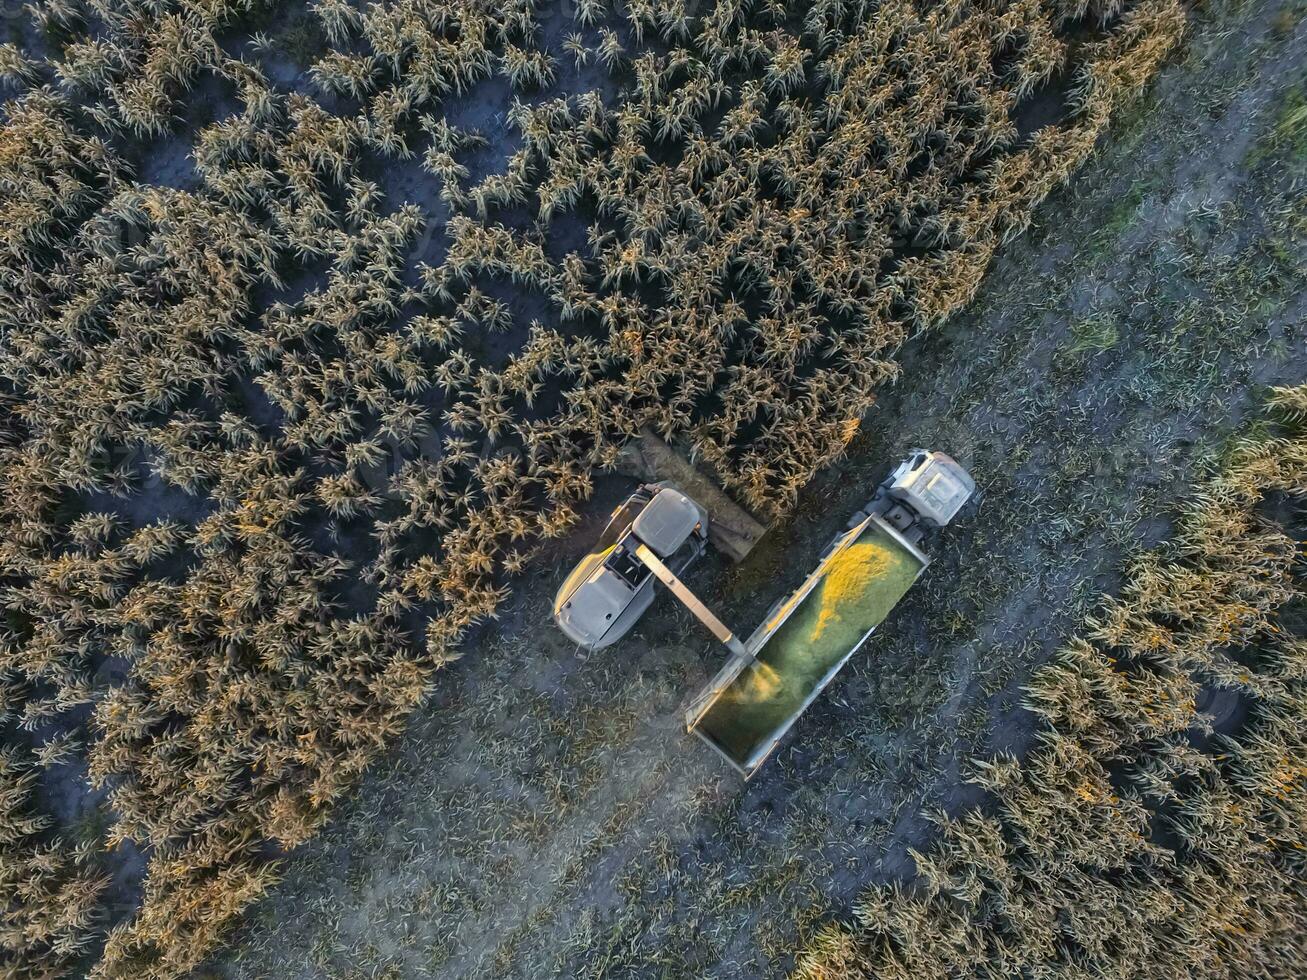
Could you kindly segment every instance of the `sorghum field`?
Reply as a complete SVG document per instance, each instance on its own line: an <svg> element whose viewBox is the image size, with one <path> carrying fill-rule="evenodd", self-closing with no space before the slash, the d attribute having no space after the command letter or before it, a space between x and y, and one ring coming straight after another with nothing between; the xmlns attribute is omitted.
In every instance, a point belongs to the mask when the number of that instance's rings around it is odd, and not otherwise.
<svg viewBox="0 0 1307 980"><path fill-rule="evenodd" d="M40 0L0 12L0 975L18 978L555 976L1298 977L1305 971L1303 497L1307 476L1304 310L1307 13L1300 1L1184 4L1177 0L571 1L389 0ZM742 566L711 559L695 585L738 623L756 619L909 445L930 442L968 464L986 494L921 584L755 781L743 786L679 731L680 706L722 659L686 614L664 603L628 643L584 657L548 623L548 597L633 481L621 474L622 447L644 427L672 440L772 529Z"/></svg>

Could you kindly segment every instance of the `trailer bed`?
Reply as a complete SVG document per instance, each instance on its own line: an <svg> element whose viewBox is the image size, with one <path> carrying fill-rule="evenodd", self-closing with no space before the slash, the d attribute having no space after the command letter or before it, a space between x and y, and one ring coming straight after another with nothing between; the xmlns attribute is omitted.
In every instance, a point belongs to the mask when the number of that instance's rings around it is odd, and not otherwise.
<svg viewBox="0 0 1307 980"><path fill-rule="evenodd" d="M753 773L796 720L909 589L929 562L927 558L880 518L872 516L840 542L799 590L782 603L747 645L751 656L732 659L714 684L710 701L690 726L746 775Z"/></svg>

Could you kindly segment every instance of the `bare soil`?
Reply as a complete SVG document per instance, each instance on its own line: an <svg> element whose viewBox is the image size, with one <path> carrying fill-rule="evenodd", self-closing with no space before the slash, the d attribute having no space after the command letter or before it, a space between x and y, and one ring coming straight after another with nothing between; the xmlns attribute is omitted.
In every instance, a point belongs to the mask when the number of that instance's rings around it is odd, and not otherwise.
<svg viewBox="0 0 1307 980"><path fill-rule="evenodd" d="M691 586L744 633L779 594L798 583L822 546L910 446L941 447L967 464L986 493L978 510L938 539L927 575L800 722L778 755L747 786L681 728L681 707L725 658L710 636L665 596L628 640L587 658L573 648L548 622L550 596L631 482L604 477L583 526L522 581L499 622L448 669L406 735L322 835L289 858L286 882L265 899L206 973L224 977L758 977L782 975L816 923L847 912L866 885L912 874L909 848L922 846L933 829L922 811L984 804L964 778L968 757L1025 749L1033 719L1020 705L1022 680L1075 631L1133 554L1164 539L1179 499L1255 414L1264 386L1301 382L1307 374L1307 210L1304 135L1285 124L1307 85L1307 5L1287 2L1205 5L1187 47L1074 184L1043 205L1030 232L1006 249L971 310L903 348L903 378L883 394L845 459L808 487L791 522L772 529L747 562L734 568L715 558L696 566Z"/></svg>

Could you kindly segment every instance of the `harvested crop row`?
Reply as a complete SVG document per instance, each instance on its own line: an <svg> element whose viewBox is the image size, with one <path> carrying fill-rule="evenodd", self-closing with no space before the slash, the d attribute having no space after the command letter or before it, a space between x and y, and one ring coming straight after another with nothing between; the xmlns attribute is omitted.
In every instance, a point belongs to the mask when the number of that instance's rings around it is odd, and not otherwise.
<svg viewBox="0 0 1307 980"><path fill-rule="evenodd" d="M72 709L94 705L90 777L111 790L115 840L133 839L151 850L142 910L108 937L100 976L173 976L192 967L275 875L268 851L303 842L401 725L468 628L493 612L540 539L564 532L592 477L642 425L685 439L755 509L775 514L849 440L902 339L967 302L1000 242L1024 228L1033 206L1086 158L1113 110L1145 83L1184 26L1178 3L1104 4L1099 41L1070 45L1085 6L1020 2L775 5L761 10L723 1L697 19L672 2L630 6L623 20L590 4L577 8L582 27L601 19L595 55L630 85L615 101L593 92L510 109L522 142L500 171L472 183L468 161L482 137L445 121L443 109L497 71L521 88L545 83L554 71L527 2L482 6L410 0L359 10L337 1L315 5L332 47L310 71L323 98L279 90L258 62L263 41L235 44L232 24L251 4L86 5L96 36L67 45L43 88L9 104L0 157L4 247L0 284L0 365L13 390L2 465L5 605L16 614L4 637L3 680L33 733L53 732ZM201 186L184 191L131 180L127 139L165 133L186 89L207 77L239 92L240 110L198 131L192 153ZM441 184L449 248L435 266L415 261L431 219L409 203L390 211L370 170L415 159ZM1067 119L1025 137L1014 121L1023 98L1065 72L1074 79ZM149 478L161 481L170 519L151 522L134 504ZM99 690L87 681L106 661L126 665L126 679ZM515 309L533 295L545 321L515 326ZM588 244L558 254L579 229ZM37 4L47 18L71 8Z"/></svg>
<svg viewBox="0 0 1307 980"><path fill-rule="evenodd" d="M1120 599L1111 601L1086 634L1034 675L1026 702L1047 724L1029 758L977 761L975 781L992 795L993 807L940 821L941 838L928 854L913 853L919 877L909 887L875 890L858 903L851 926L829 926L815 939L795 973L800 978L1058 975L1142 977L1299 977L1307 967L1302 870L1305 789L1303 680L1307 670L1307 643L1291 631L1304 596L1299 542L1259 514L1264 502L1279 497L1295 501L1299 529L1307 477L1307 388L1281 389L1272 401L1286 427L1281 435L1242 444L1228 469L1199 490L1168 550L1142 557ZM1213 735L1196 705L1203 688L1238 692L1248 705L1247 719L1233 735Z"/></svg>

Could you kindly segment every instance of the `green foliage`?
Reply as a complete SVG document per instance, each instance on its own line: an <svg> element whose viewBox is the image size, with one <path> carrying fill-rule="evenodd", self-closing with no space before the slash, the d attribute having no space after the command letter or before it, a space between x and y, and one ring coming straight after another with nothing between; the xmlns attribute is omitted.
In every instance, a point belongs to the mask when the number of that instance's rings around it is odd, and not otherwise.
<svg viewBox="0 0 1307 980"><path fill-rule="evenodd" d="M1093 355L1113 349L1119 341L1120 337L1119 327L1115 316L1100 314L1075 320L1070 326L1071 342L1066 351L1072 355L1088 354Z"/></svg>

